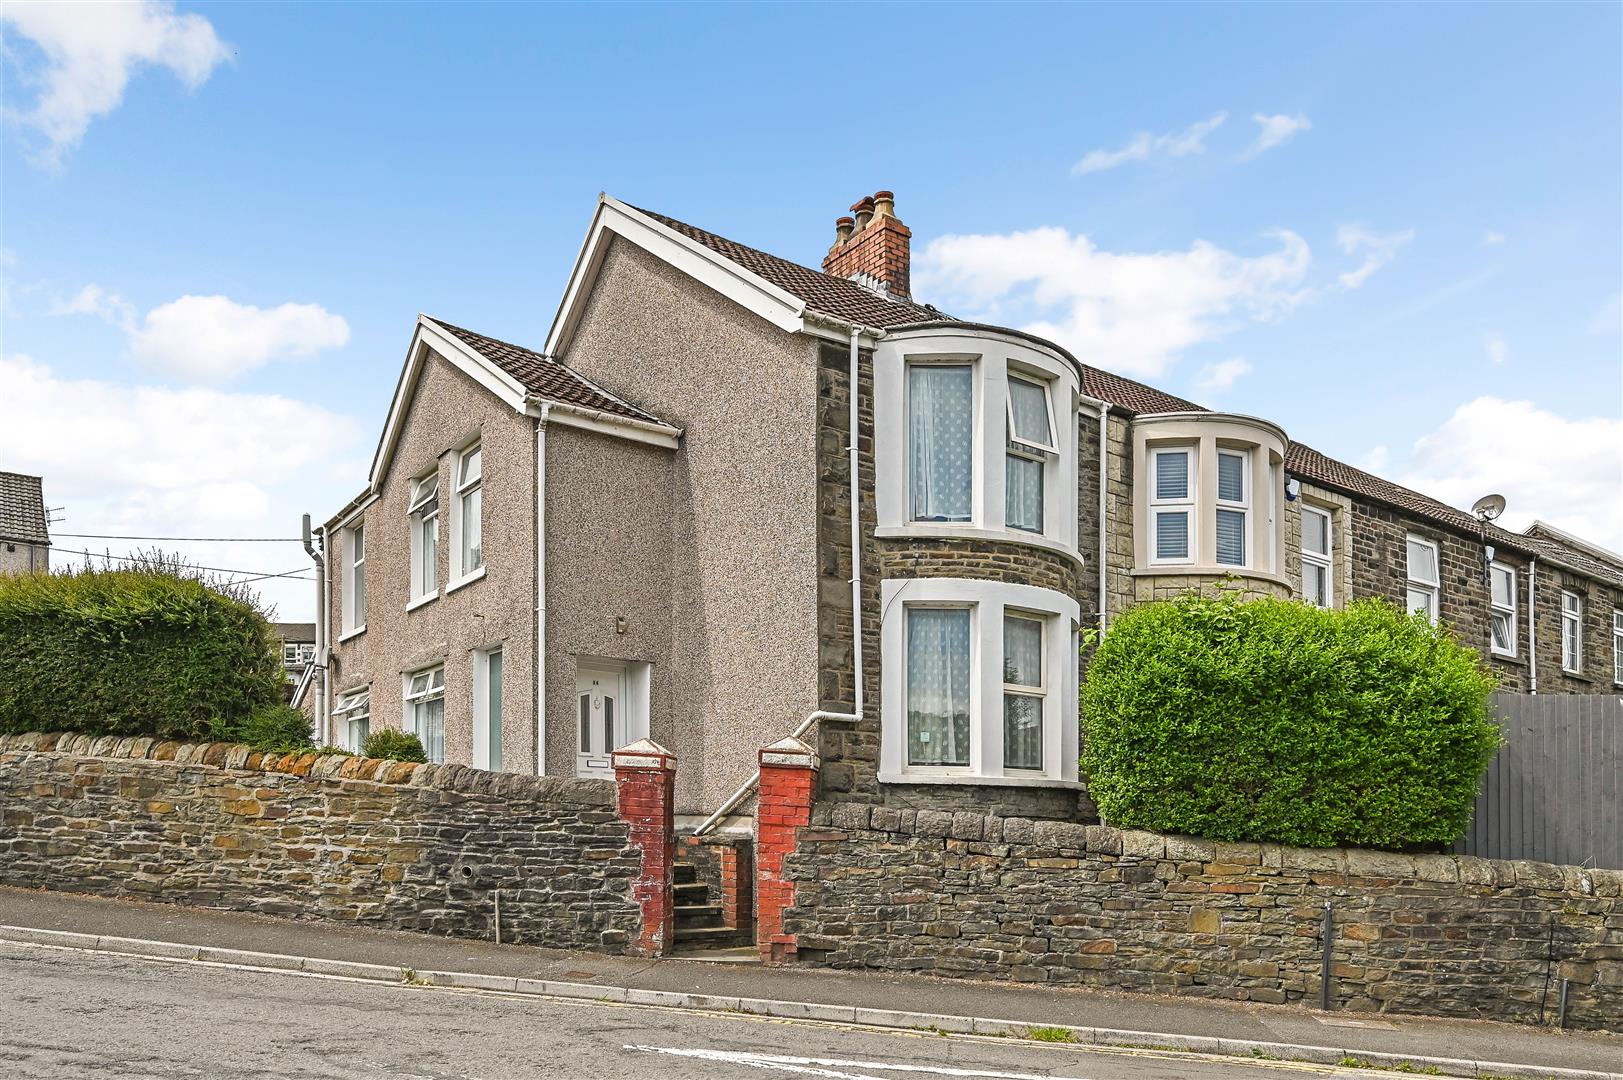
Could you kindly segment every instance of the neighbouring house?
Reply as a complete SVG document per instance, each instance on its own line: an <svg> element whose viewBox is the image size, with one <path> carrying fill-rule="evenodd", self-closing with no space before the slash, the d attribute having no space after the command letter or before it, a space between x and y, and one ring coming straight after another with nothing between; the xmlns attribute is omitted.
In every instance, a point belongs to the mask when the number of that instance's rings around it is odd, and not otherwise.
<svg viewBox="0 0 1623 1080"><path fill-rule="evenodd" d="M1479 648L1508 689L1609 694L1623 677L1623 563L1546 527L1515 533L1317 453L1268 420L1216 412L1107 371L1109 356L1082 356L1018 330L957 320L910 295L908 230L883 191L842 217L820 271L601 196L546 342L529 350L423 315L416 322L365 489L322 528L331 647L317 730L347 746L380 725L418 732L432 759L525 773L606 777L613 748L649 736L678 755L677 810L686 828L725 809L755 772L757 751L798 730L821 752L820 799L1056 817L1091 813L1077 774L1079 635L1139 601L1219 586L1333 606L1375 595L1424 612Z"/></svg>
<svg viewBox="0 0 1623 1080"><path fill-rule="evenodd" d="M316 625L312 622L273 622L271 625L280 649L280 655L285 674L287 700L294 703L294 697L300 686L308 677L317 653Z"/></svg>
<svg viewBox="0 0 1623 1080"><path fill-rule="evenodd" d="M10 472L0 471L0 574L45 571L49 569L49 551L51 544L48 528L48 517L43 498L41 477Z"/></svg>

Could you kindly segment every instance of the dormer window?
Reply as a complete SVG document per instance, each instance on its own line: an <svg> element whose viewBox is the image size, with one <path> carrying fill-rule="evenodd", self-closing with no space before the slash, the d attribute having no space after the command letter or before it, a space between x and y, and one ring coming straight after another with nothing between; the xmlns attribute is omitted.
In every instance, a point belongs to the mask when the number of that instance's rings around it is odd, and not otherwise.
<svg viewBox="0 0 1623 1080"><path fill-rule="evenodd" d="M1058 453L1054 438L1047 384L1010 373L1008 381L1007 446L1005 477L1005 521L1008 527L1038 533L1044 532L1044 491L1046 466Z"/></svg>

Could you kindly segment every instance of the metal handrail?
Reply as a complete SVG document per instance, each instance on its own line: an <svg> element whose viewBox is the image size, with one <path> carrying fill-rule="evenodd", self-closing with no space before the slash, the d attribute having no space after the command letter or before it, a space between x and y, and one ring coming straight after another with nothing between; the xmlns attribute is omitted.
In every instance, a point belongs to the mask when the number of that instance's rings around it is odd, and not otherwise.
<svg viewBox="0 0 1623 1080"><path fill-rule="evenodd" d="M760 774L758 769L709 817L692 833L695 837L705 835L729 816L737 805L742 802L759 783ZM819 710L809 714L791 734L791 738L800 738L808 732L813 724L821 720L838 720L855 722L861 719L857 714Z"/></svg>

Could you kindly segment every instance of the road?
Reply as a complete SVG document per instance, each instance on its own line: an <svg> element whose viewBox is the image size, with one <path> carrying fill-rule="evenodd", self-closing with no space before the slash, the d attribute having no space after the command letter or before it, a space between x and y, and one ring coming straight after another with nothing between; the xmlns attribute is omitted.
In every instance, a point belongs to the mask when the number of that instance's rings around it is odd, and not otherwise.
<svg viewBox="0 0 1623 1080"><path fill-rule="evenodd" d="M1372 1076L1371 1072L1278 1062L1246 1062L1146 1051L1091 1050L1033 1042L889 1031L851 1026L343 980L0 943L0 1076L47 1080L94 1077L270 1080L527 1080L541 1077L658 1080L726 1080L770 1074L846 1080L1027 1080L1301 1080L1305 1076Z"/></svg>

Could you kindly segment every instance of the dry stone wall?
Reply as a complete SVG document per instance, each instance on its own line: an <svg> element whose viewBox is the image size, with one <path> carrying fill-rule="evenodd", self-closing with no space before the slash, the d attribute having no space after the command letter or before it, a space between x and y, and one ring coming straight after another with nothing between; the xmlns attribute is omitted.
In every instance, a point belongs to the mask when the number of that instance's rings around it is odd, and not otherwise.
<svg viewBox="0 0 1623 1080"><path fill-rule="evenodd" d="M614 783L498 774L452 765L426 765L337 756L259 754L242 745L178 743L145 739L29 734L0 736L0 883L469 937L492 938L496 890L501 890L502 940L532 945L620 952L635 940L643 921L629 890L641 859L617 813Z"/></svg>
<svg viewBox="0 0 1623 1080"><path fill-rule="evenodd" d="M817 806L781 870L795 897L783 920L802 960L853 967L1274 1002L1318 1001L1323 905L1333 903L1336 920L1330 1000L1338 1008L1536 1022L1547 990L1550 1019L1562 978L1569 979L1569 1025L1623 1030L1623 872L1465 857L1217 842L1053 821L826 802Z"/></svg>

